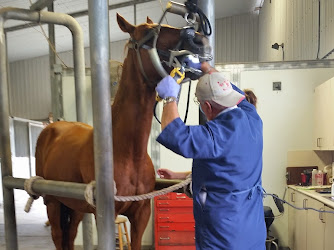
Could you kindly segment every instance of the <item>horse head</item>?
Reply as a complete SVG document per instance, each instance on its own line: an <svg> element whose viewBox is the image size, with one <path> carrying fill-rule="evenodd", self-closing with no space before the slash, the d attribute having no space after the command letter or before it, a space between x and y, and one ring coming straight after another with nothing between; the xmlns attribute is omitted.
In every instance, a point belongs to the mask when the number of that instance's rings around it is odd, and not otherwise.
<svg viewBox="0 0 334 250"><path fill-rule="evenodd" d="M128 45L129 49L134 49L136 52L139 65L146 81L151 82L153 87L166 75L170 73L177 63L182 63L183 58L187 55L192 54L198 55L199 58L204 58L204 60L210 60L211 54L211 48L209 45L208 39L191 28L178 28L163 24L161 25L154 23L149 17L145 23L135 26L126 21L121 15L117 14L117 21L120 29L130 35L130 39ZM202 72L186 71L186 76L193 80L198 79Z"/></svg>

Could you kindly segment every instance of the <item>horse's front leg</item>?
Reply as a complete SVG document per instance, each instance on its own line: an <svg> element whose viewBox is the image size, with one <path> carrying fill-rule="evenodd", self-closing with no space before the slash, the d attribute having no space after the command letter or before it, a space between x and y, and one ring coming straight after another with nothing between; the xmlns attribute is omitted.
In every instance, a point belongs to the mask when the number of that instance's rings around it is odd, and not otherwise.
<svg viewBox="0 0 334 250"><path fill-rule="evenodd" d="M143 200L145 201L134 202L133 206L132 204L130 211L132 212L127 211L127 217L128 217L131 224L131 249L134 250L141 250L141 245L142 237L148 222L151 212L150 200Z"/></svg>

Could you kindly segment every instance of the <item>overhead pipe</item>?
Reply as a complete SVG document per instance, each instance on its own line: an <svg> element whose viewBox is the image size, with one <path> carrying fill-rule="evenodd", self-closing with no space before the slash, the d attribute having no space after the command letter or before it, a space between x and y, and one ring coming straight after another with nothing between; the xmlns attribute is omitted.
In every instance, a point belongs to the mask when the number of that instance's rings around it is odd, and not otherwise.
<svg viewBox="0 0 334 250"><path fill-rule="evenodd" d="M84 96L85 72L83 35L81 28L77 21L71 16L64 14L48 12L39 12L15 8L4 8L0 10L0 132L1 130L0 144L1 170L3 179L8 176L12 176L12 168L9 123L9 112L8 77L7 43L4 26L6 20L10 19L26 21L31 21L41 23L52 23L66 26L71 32L73 36L74 68L76 92L76 96L77 116L79 121L86 121L86 116L84 112L84 104L83 100ZM3 190L4 202L5 232L6 248L12 250L18 250L17 233L15 213L14 196L13 189L4 186Z"/></svg>
<svg viewBox="0 0 334 250"><path fill-rule="evenodd" d="M127 7L136 4L136 5L150 2L157 1L155 0L134 0L130 1L114 4L108 6L108 9L111 10ZM25 24L9 27L4 30L7 32L8 32L20 30L22 29L34 27L39 25L40 24L28 23L26 24ZM89 15L88 14L88 10L78 11L80 12L66 13L74 18L76 18Z"/></svg>
<svg viewBox="0 0 334 250"><path fill-rule="evenodd" d="M185 6L186 5L177 2L171 1L167 2L166 11L175 14L180 15L184 17L189 13L187 12L189 12ZM195 19L198 23L200 20L199 15L197 14L195 14ZM191 18L193 19L193 17L188 17Z"/></svg>

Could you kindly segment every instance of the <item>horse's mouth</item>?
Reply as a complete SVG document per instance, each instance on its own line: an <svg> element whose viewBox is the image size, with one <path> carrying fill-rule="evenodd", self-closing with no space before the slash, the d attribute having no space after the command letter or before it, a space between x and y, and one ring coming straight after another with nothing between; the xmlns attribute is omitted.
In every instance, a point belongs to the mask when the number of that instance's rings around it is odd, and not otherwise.
<svg viewBox="0 0 334 250"><path fill-rule="evenodd" d="M196 36L192 43L190 44L190 48L189 50L195 54L198 58L200 62L209 61L213 60L212 52L212 48L209 43L209 39L207 37L203 36ZM200 70L192 68L188 68L188 70L186 70L186 77L190 78L192 80L196 80L202 76L203 74L204 73Z"/></svg>
<svg viewBox="0 0 334 250"><path fill-rule="evenodd" d="M201 77L203 73L200 69L192 68L183 64L184 61L187 56L191 55L197 58L200 62L209 61L213 60L212 53L212 47L210 46L208 38L202 35L196 34L196 36L191 39L184 40L182 48L178 51L173 51L173 56L169 58L169 63L165 61L166 63L165 68L167 72L171 72L173 69L173 67L179 67L180 65L185 67L185 77L192 80L196 80ZM181 64L179 65L171 65L172 60L177 61ZM168 65L173 66L168 68Z"/></svg>

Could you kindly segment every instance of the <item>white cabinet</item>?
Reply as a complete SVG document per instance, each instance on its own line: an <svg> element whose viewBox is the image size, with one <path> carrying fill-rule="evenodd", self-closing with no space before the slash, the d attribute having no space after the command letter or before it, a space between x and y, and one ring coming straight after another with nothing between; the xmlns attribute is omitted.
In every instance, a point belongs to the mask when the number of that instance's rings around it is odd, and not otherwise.
<svg viewBox="0 0 334 250"><path fill-rule="evenodd" d="M334 250L334 214L330 213L320 213L311 209L305 210L297 210L289 206L288 210L289 218L288 217L289 247L293 250ZM293 189L289 188L289 202L293 205L299 208L306 208L304 207L313 208L319 210L334 211L334 210L328 207L321 202L297 191Z"/></svg>
<svg viewBox="0 0 334 250"><path fill-rule="evenodd" d="M334 133L333 129L334 125L334 78L331 79L316 87L314 91L314 121L313 142L313 146L314 150L334 150Z"/></svg>
<svg viewBox="0 0 334 250"><path fill-rule="evenodd" d="M289 246L294 250L306 250L306 240L307 234L306 228L307 224L306 217L306 210L297 210L289 206L288 210L289 216L288 231L289 229ZM296 191L292 189L289 189L289 202L293 205L297 207L303 207L306 201L306 196L303 195Z"/></svg>
<svg viewBox="0 0 334 250"><path fill-rule="evenodd" d="M325 226L325 223L323 217L324 217L324 213L320 213L316 211L312 210L307 210L306 213L307 215L306 222L306 248L304 249L311 250L319 250L324 249ZM324 204L314 199L310 198L306 198L305 207L316 208L314 209L320 210L324 210Z"/></svg>
<svg viewBox="0 0 334 250"><path fill-rule="evenodd" d="M325 210L333 212L333 213L325 213L323 218L325 222L325 235L324 246L324 250L334 250L334 209L330 208L327 206L325 206Z"/></svg>
<svg viewBox="0 0 334 250"><path fill-rule="evenodd" d="M293 249L295 249L294 244L295 246L296 237L295 232L296 232L295 228L296 211L298 211L293 208L294 207L288 206L288 240L289 246ZM295 201L295 196L296 191L290 188L288 190L288 202L295 206L296 206Z"/></svg>

